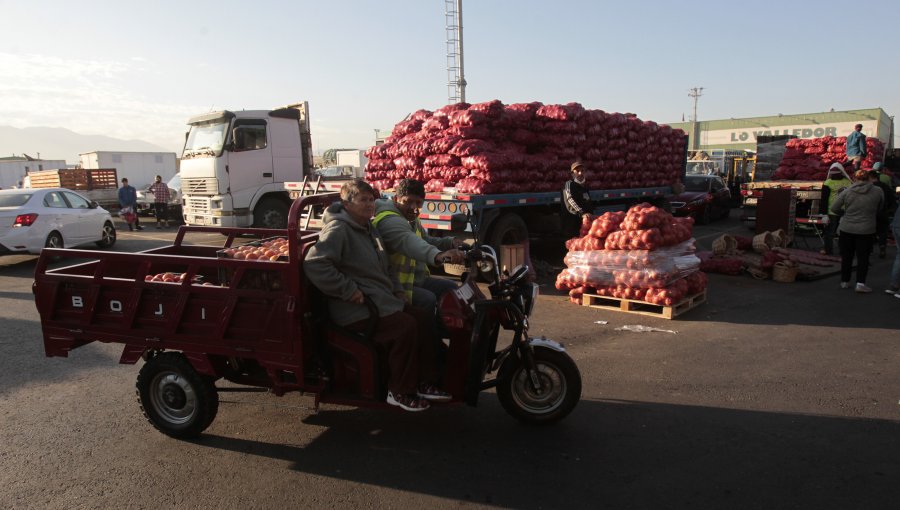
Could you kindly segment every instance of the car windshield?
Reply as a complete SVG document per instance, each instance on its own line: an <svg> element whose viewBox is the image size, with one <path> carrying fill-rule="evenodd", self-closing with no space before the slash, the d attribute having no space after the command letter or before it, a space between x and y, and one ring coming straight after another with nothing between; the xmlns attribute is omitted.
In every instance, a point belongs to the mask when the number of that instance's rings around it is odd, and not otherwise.
<svg viewBox="0 0 900 510"><path fill-rule="evenodd" d="M697 177L687 176L684 183L685 187L685 190L691 192L705 192L709 191L711 179Z"/></svg>
<svg viewBox="0 0 900 510"><path fill-rule="evenodd" d="M33 194L29 193L19 193L15 194L0 194L0 207L18 207L23 205L29 201Z"/></svg>
<svg viewBox="0 0 900 510"><path fill-rule="evenodd" d="M196 124L191 126L185 145L183 154L183 158L190 158L204 156L216 156L220 154L223 146L228 125L227 121L219 121L219 122Z"/></svg>
<svg viewBox="0 0 900 510"><path fill-rule="evenodd" d="M167 187L171 189L178 190L180 190L181 187L180 182L180 173L176 173L167 183Z"/></svg>

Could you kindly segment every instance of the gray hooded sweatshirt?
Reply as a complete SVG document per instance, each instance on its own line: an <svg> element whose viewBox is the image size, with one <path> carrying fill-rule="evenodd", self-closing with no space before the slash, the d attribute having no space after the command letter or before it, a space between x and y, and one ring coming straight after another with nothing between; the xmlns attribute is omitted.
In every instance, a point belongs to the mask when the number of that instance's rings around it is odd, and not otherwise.
<svg viewBox="0 0 900 510"><path fill-rule="evenodd" d="M839 231L847 233L861 235L868 235L876 233L876 215L881 209L884 198L881 189L866 181L859 181L846 188L843 193L839 194L831 206L831 214L842 215L839 224Z"/></svg>
<svg viewBox="0 0 900 510"><path fill-rule="evenodd" d="M356 222L344 208L342 203L338 202L328 207L323 218L325 226L320 233L318 241L307 253L304 263L304 271L309 280L328 297L331 318L337 325L347 325L368 318L369 312L365 305L352 303L348 300L357 289L373 300L379 311L379 316L384 317L403 310L405 302L393 294L403 290L395 276L390 273L388 257L380 237L370 222L363 226Z"/></svg>

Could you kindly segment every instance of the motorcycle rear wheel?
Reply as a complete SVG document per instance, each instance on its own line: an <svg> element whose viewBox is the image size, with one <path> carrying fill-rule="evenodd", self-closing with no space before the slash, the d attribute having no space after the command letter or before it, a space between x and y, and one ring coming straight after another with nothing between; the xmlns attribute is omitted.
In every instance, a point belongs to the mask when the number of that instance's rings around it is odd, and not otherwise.
<svg viewBox="0 0 900 510"><path fill-rule="evenodd" d="M582 383L579 370L572 359L565 353L541 346L535 346L533 353L536 369L543 390L539 392L533 388L528 374L520 357L516 355L508 356L498 372L497 394L501 404L509 414L524 423L534 425L544 425L557 422L569 414L580 400Z"/></svg>

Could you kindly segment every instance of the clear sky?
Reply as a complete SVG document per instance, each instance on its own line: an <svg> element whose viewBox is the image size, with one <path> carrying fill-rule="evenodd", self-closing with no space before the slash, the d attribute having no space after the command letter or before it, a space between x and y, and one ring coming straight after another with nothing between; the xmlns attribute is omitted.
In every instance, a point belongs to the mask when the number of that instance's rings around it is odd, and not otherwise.
<svg viewBox="0 0 900 510"><path fill-rule="evenodd" d="M310 0L245 2L192 0L137 2L81 0L0 0L0 125L64 127L80 133L142 139L180 153L187 117L212 110L272 108L301 100L310 101L315 150L372 145L375 128L389 129L411 111L447 104L444 0ZM546 103L577 101L589 108L635 113L643 119L675 123L690 115L692 101L686 94L691 87L705 87L699 106L700 120L881 107L891 116L900 113L900 67L898 63L900 4L897 0L760 2L688 1L464 0L463 11L467 97L470 103L498 98L505 103L539 100Z"/></svg>

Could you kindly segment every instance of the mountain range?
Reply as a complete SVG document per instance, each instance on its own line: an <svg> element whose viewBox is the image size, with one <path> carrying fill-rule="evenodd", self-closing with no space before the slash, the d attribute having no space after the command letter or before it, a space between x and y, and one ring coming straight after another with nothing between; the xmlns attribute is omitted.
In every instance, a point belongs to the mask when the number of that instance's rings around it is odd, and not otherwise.
<svg viewBox="0 0 900 510"><path fill-rule="evenodd" d="M69 164L77 164L80 160L79 154L94 151L151 152L173 152L172 150L141 140L124 140L102 135L88 135L80 134L65 128L45 127L36 127L20 128L0 125L0 157L20 156L24 153L34 158L49 160L64 160Z"/></svg>

